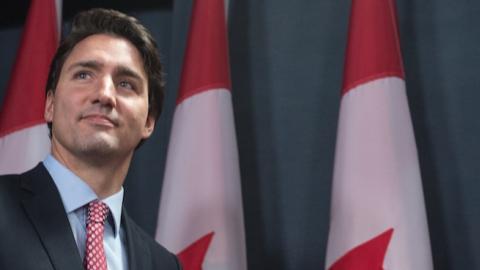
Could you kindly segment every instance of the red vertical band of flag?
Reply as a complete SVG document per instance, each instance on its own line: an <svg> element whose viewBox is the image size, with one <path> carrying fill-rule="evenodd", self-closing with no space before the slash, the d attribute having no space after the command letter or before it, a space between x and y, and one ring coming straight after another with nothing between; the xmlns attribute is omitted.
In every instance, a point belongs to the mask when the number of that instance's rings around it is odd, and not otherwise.
<svg viewBox="0 0 480 270"><path fill-rule="evenodd" d="M0 113L0 137L20 129L44 122L43 118L45 98L45 89L50 62L55 52L58 43L57 24L57 17L55 3L53 0L44 1L40 0L32 0L27 17L16 59L2 107Z"/></svg>
<svg viewBox="0 0 480 270"><path fill-rule="evenodd" d="M0 174L21 173L33 167L47 155L50 149L50 141L48 135L48 129L43 117L45 102L46 84L50 63L56 50L59 38L59 19L61 0L32 0L29 8L14 66L11 72L11 76L3 103L0 109Z"/></svg>
<svg viewBox="0 0 480 270"><path fill-rule="evenodd" d="M400 47L397 31L395 6L391 0L352 0L352 8L349 26L349 33L346 54L346 61L344 69L343 94L358 85L381 77L394 76L404 78L403 65L401 59Z"/></svg>
<svg viewBox="0 0 480 270"><path fill-rule="evenodd" d="M406 93L394 1L390 0L352 0L342 93L339 117L332 189L330 227L327 249L326 267L330 270L385 269L393 270L410 269L433 270L425 207L416 147Z"/></svg>
<svg viewBox="0 0 480 270"><path fill-rule="evenodd" d="M184 99L202 91L214 88L220 88L231 89L229 64L228 55L228 49L227 32L225 20L223 0L205 0L203 1L193 1L192 16L190 23L190 29L185 53L177 104L181 103Z"/></svg>

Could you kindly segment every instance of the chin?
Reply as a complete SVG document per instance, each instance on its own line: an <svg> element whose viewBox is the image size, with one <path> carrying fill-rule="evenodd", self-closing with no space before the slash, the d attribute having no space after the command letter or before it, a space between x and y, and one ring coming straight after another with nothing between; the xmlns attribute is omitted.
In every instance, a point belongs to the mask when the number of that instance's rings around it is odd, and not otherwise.
<svg viewBox="0 0 480 270"><path fill-rule="evenodd" d="M101 156L110 155L118 151L118 143L112 140L107 140L103 138L91 138L87 141L83 142L81 147L80 148L83 153L87 154L87 153Z"/></svg>

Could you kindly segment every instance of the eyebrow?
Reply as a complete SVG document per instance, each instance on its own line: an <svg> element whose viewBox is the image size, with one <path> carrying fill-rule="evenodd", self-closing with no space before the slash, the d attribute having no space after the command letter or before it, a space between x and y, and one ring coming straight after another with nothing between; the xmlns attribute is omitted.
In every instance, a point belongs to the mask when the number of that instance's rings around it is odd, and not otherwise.
<svg viewBox="0 0 480 270"><path fill-rule="evenodd" d="M97 71L101 69L104 65L104 64L94 60L86 60L88 61L83 61L77 62L68 67L67 71L70 71L75 68L79 67L90 68Z"/></svg>
<svg viewBox="0 0 480 270"><path fill-rule="evenodd" d="M69 67L68 67L67 71L71 71L73 69L78 68L76 67L90 68L96 71L101 70L101 69L104 65L104 64L98 61L94 60L89 60L85 61L81 61L73 64ZM143 81L143 77L137 72L128 67L124 66L119 66L114 69L114 73L119 76L131 77L137 80Z"/></svg>
<svg viewBox="0 0 480 270"><path fill-rule="evenodd" d="M137 80L142 81L143 79L143 77L137 72L127 67L123 66L119 66L115 68L114 73L119 76L131 77Z"/></svg>

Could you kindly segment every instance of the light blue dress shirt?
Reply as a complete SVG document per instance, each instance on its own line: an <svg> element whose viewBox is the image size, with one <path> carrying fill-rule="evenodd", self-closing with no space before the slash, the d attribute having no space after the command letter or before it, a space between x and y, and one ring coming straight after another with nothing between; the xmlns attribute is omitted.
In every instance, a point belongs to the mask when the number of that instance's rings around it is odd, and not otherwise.
<svg viewBox="0 0 480 270"><path fill-rule="evenodd" d="M51 155L48 155L43 162L44 165L53 179L61 197L80 255L83 261L85 251L86 235L86 220L88 203L99 198L94 191L82 180L58 161ZM122 186L120 191L102 200L109 208L110 213L105 224L104 237L104 246L107 262L107 266L109 270L128 270L125 232L121 226L122 204L124 191Z"/></svg>

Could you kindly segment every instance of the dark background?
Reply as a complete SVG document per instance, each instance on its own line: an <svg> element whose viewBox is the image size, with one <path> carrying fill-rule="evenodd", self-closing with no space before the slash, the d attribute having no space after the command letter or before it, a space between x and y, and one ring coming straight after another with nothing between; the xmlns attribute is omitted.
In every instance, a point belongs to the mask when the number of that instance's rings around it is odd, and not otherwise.
<svg viewBox="0 0 480 270"><path fill-rule="evenodd" d="M299 269L323 269L328 228L330 192L338 110L350 1L346 0L230 0L229 9L230 57L232 70L233 98L241 169L249 270L264 269L294 270ZM420 159L435 269L480 269L480 119L480 2L471 0L397 0L397 6L402 50L406 73L407 90ZM126 183L126 204L130 213L150 234L154 234L166 152L190 11L190 0L164 1L64 1L64 21L68 22L76 11L90 7L108 7L118 9L138 17L153 33L159 44L168 75L168 88L165 109L153 137L138 150ZM0 102L3 97L16 51L29 1L17 1L0 10Z"/></svg>

